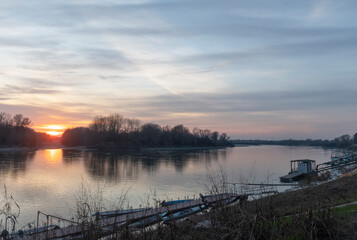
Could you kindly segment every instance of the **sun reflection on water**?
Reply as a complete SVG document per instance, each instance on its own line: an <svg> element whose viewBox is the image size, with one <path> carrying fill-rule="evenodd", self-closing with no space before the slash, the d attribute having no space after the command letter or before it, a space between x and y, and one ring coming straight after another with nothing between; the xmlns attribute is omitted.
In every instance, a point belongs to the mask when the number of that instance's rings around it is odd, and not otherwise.
<svg viewBox="0 0 357 240"><path fill-rule="evenodd" d="M51 165L57 165L61 164L63 155L62 149L45 149L44 153L45 159L45 160L47 163L51 163Z"/></svg>

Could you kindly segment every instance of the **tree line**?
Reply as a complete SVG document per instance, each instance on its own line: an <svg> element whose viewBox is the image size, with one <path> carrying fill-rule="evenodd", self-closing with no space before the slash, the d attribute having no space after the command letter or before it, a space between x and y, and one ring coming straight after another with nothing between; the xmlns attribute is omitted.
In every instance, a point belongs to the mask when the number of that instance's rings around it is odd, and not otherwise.
<svg viewBox="0 0 357 240"><path fill-rule="evenodd" d="M13 116L9 114L4 112L0 112L0 146L6 146L11 147L15 146L26 147L36 147L41 145L45 142L50 141L50 136L44 133L39 133L30 128L31 124L31 120L29 118L25 117L21 114L17 114Z"/></svg>
<svg viewBox="0 0 357 240"><path fill-rule="evenodd" d="M186 127L181 124L173 127L167 126L163 127L154 123L150 123L142 124L138 119L126 118L119 114L114 114L109 116L99 116L95 117L88 127L79 127L71 129L67 129L63 134L61 138L61 143L66 146L84 146L102 148L126 148L149 147L182 147L186 146L190 147L207 146L233 146L226 133L219 134L219 132L206 129L195 128L191 131Z"/></svg>
<svg viewBox="0 0 357 240"><path fill-rule="evenodd" d="M357 144L357 133L352 136L345 134L341 136L335 138L331 140L323 139L316 139L296 140L292 139L280 140L234 140L232 142L235 144L258 145L274 145L297 146L316 146L334 148L346 148L355 144Z"/></svg>
<svg viewBox="0 0 357 240"><path fill-rule="evenodd" d="M357 132L353 136L346 134L335 138L331 140L323 139L314 139L296 140L292 139L280 140L232 140L224 133L220 134L216 131L204 129L195 128L191 131L186 127L181 124L173 127L167 126L163 126L153 123L142 124L138 119L126 118L119 114L114 114L109 116L99 116L95 117L88 127L79 127L65 130L61 138L61 143L66 146L83 146L103 148L126 148L149 147L158 147L209 146L231 146L235 144L260 145L312 146L316 146L336 148L346 148L353 145L357 145ZM36 132L30 128L32 123L30 119L21 114L17 114L13 116L4 112L0 112L0 146L11 147L15 146L24 147L38 147L54 140L48 134Z"/></svg>

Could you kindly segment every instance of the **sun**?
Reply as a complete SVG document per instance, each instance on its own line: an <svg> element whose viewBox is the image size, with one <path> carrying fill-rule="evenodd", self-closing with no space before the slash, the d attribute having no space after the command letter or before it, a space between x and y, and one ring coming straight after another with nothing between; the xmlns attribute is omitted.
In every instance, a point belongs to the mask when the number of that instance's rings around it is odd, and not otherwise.
<svg viewBox="0 0 357 240"><path fill-rule="evenodd" d="M68 126L62 125L44 125L40 127L39 126L40 131L52 136L56 136L58 137L62 135L64 131L64 130L68 128Z"/></svg>
<svg viewBox="0 0 357 240"><path fill-rule="evenodd" d="M50 131L46 131L45 133L52 136L58 136L62 135L63 132Z"/></svg>

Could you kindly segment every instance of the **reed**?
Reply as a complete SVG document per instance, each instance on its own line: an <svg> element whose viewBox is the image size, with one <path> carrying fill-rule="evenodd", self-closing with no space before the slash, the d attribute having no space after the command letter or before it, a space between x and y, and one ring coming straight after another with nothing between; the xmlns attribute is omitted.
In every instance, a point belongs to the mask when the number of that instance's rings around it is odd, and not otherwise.
<svg viewBox="0 0 357 240"><path fill-rule="evenodd" d="M20 215L21 211L20 207L13 197L13 196L9 194L7 190L6 185L4 185L4 189L2 195L2 199L0 203L0 229L2 229L1 234L0 236L4 237L8 234L15 231L16 227L17 222L18 223L17 219Z"/></svg>

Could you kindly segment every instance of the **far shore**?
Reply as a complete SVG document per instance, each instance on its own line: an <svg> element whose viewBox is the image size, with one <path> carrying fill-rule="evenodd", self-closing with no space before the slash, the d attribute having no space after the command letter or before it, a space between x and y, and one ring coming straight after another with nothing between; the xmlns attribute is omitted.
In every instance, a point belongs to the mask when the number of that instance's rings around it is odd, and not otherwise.
<svg viewBox="0 0 357 240"><path fill-rule="evenodd" d="M130 151L134 150L145 151L165 151L188 150L201 150L218 149L222 149L232 147L239 147L260 146L266 145L270 146L274 146L269 144L262 144L258 145L254 144L234 144L234 146L195 146L189 147L191 146L173 147L150 147L128 148L116 148L96 147L78 146L70 147L64 146L60 144L50 145L36 147L18 147L4 146L0 146L0 152L15 151L34 151L46 149L56 149L73 150L96 151ZM352 146L345 150L353 151L357 151L357 144ZM286 146L284 145L275 145L278 146ZM309 147L307 146L303 146L299 145L302 147ZM323 148L325 147L320 146ZM295 146L298 147L300 146Z"/></svg>
<svg viewBox="0 0 357 240"><path fill-rule="evenodd" d="M48 149L66 149L81 150L85 150L89 148L83 147L85 146L71 147L66 147L62 146L58 147L50 146L32 147L11 147L5 146L7 147L0 146L0 152L7 152L14 151L12 152L19 151L34 151Z"/></svg>
<svg viewBox="0 0 357 240"><path fill-rule="evenodd" d="M105 151L113 151L130 150L151 151L163 151L184 150L200 150L219 149L223 149L228 147L226 146L222 146L192 147L184 146L186 147L153 147L131 148L102 148L94 147L78 146L74 147L58 146L59 147L53 146L29 147L16 147L0 146L0 152L15 151L34 151L46 149L54 149L75 150L84 150ZM237 146L232 146L235 147Z"/></svg>
<svg viewBox="0 0 357 240"><path fill-rule="evenodd" d="M187 146L185 147L146 147L140 148L140 150L145 151L164 151L181 150L200 150L219 149L223 149L231 146L213 146L191 147Z"/></svg>

